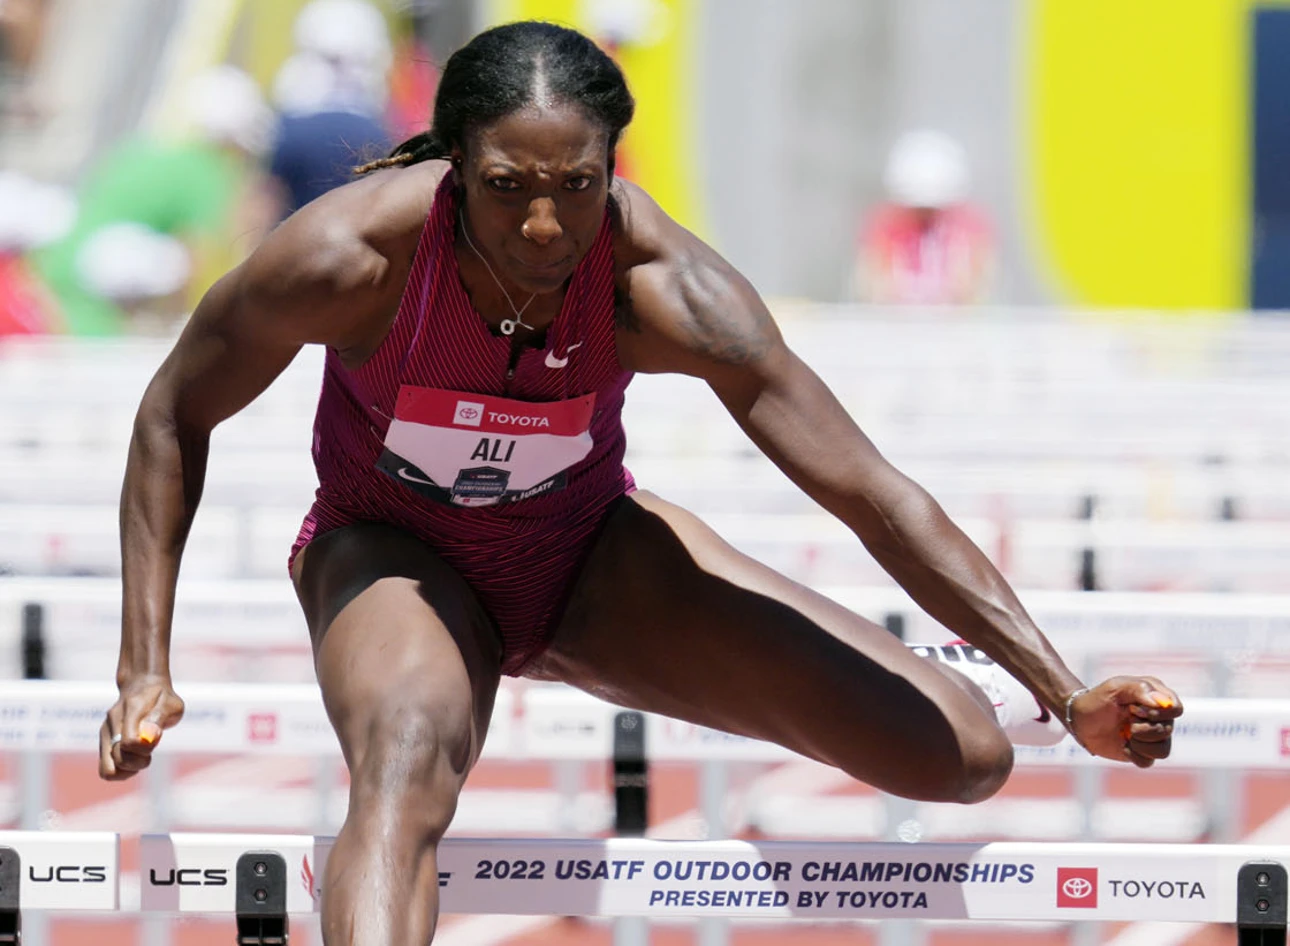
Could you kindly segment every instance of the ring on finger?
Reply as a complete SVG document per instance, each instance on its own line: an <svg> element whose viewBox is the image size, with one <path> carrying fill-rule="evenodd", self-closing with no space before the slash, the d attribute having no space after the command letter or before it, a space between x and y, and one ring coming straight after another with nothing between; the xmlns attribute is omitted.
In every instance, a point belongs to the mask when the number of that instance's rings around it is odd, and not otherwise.
<svg viewBox="0 0 1290 946"><path fill-rule="evenodd" d="M115 746L123 740L123 736L120 732L112 736L110 742L110 746Z"/></svg>

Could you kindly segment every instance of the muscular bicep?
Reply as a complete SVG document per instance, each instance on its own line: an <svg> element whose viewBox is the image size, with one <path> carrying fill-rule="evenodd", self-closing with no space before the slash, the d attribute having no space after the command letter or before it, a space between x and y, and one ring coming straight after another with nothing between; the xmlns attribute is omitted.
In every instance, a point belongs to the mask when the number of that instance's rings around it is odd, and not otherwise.
<svg viewBox="0 0 1290 946"><path fill-rule="evenodd" d="M201 300L176 345L149 388L147 404L186 428L206 431L252 402L289 364L305 343L322 343L344 351L368 333L391 305L387 260L349 227L320 225L307 214L284 223L245 262L221 279Z"/></svg>
<svg viewBox="0 0 1290 946"><path fill-rule="evenodd" d="M684 373L710 381L721 375L739 376L746 366L754 365L783 342L777 327L753 286L715 251L671 223L665 251L648 262L632 268L628 284L633 330L620 339L620 348L630 358L630 367L637 371Z"/></svg>

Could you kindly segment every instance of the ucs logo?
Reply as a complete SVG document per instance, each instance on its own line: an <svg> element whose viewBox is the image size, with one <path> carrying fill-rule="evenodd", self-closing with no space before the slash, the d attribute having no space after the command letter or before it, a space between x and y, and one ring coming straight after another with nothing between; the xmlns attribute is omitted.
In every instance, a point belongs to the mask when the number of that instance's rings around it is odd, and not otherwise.
<svg viewBox="0 0 1290 946"><path fill-rule="evenodd" d="M1096 908L1098 904L1098 868L1057 868L1057 906L1075 908Z"/></svg>
<svg viewBox="0 0 1290 946"><path fill-rule="evenodd" d="M106 867L100 866L61 865L56 866L50 865L42 871L33 866L29 867L28 874L30 881L37 883L106 883Z"/></svg>
<svg viewBox="0 0 1290 946"><path fill-rule="evenodd" d="M228 869L179 869L171 868L159 874L153 867L149 872L149 881L152 886L169 886L177 884L183 886L226 886L228 882Z"/></svg>

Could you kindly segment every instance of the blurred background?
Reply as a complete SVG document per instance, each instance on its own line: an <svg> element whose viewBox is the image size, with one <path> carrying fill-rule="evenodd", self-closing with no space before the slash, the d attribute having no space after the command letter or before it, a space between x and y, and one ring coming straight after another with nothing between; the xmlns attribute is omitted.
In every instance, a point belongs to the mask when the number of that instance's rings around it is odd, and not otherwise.
<svg viewBox="0 0 1290 946"><path fill-rule="evenodd" d="M551 18L586 30L620 61L639 104L617 167L732 261L763 293L788 337L894 463L925 485L1004 572L1072 664L1087 677L1128 669L1157 672L1188 698L1283 699L1290 693L1290 166L1290 2L1239 0L259 0L0 0L0 676L111 682L120 625L116 505L134 411L144 388L203 291L295 209L427 125L441 63L479 28L519 17ZM650 830L655 836L1290 842L1290 716L1277 764L1214 772L1164 766L1147 773L1017 772L1003 796L973 810L899 806L801 763L723 769L723 826L702 805L701 772L681 763L652 767ZM173 653L177 682L311 682L306 633L286 579L285 556L316 486L309 452L322 353L306 350L261 399L215 432L205 495L185 557ZM638 377L627 395L628 463L641 484L694 509L736 545L918 641L943 641L947 633L911 608L862 548L753 449L707 391L685 378ZM343 769L312 760L184 759L123 787L97 783L92 753L37 756L0 755L0 825L38 829L335 831L344 813ZM960 928L950 924L654 925L655 944L1004 943L1141 946L1232 942L1232 931L1183 925L1062 923ZM605 767L489 759L471 778L455 830L470 834L605 834L613 829ZM447 917L438 944L609 943L615 931L598 921ZM228 923L53 920L51 943L231 943ZM525 682L514 682L514 724L523 725ZM320 942L306 921L292 942ZM1249 735L1234 722L1214 739Z"/></svg>
<svg viewBox="0 0 1290 946"><path fill-rule="evenodd" d="M578 25L614 49L640 103L619 164L687 225L713 242L769 296L816 301L950 301L1223 311L1284 307L1290 295L1285 269L1290 188L1275 170L1290 156L1290 139L1278 107L1289 90L1290 5L1242 0L1154 0L1133 4L979 0L373 0L384 29L337 9L300 29L293 25L304 0L6 0L0 7L0 155L9 188L55 187L79 201L79 212L22 214L20 193L4 202L33 232L5 233L8 249L35 255L33 267L56 298L42 320L56 329L90 333L120 328L106 313L94 320L68 297L75 279L68 242L82 243L97 217L147 214L129 205L115 160L140 168L141 155L120 152L141 142L236 147L247 152L183 219L138 221L189 244L188 298L249 249L282 209L246 201L255 174L271 173L283 116L342 110L370 117L379 127L346 136L354 160L424 126L439 64L475 30L507 18L546 17ZM907 223L883 210L890 203L921 201L951 213L937 238L941 262L909 260ZM262 116L247 95L194 89L209 68L224 65L244 71L264 99ZM319 135L335 121L288 129L288 137ZM922 265L918 278L892 270ZM57 241L60 223L76 234Z"/></svg>

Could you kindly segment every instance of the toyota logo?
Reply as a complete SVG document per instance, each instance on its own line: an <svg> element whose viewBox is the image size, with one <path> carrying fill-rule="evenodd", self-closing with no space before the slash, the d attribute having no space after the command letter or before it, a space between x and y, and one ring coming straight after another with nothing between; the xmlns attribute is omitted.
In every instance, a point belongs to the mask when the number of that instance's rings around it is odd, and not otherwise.
<svg viewBox="0 0 1290 946"><path fill-rule="evenodd" d="M1084 899L1090 896L1093 892L1093 886L1090 881L1082 877L1072 877L1064 881L1062 885L1062 890L1065 895L1073 899Z"/></svg>
<svg viewBox="0 0 1290 946"><path fill-rule="evenodd" d="M459 416L466 418L475 418L479 413L477 409L470 407L464 407L459 410Z"/></svg>

